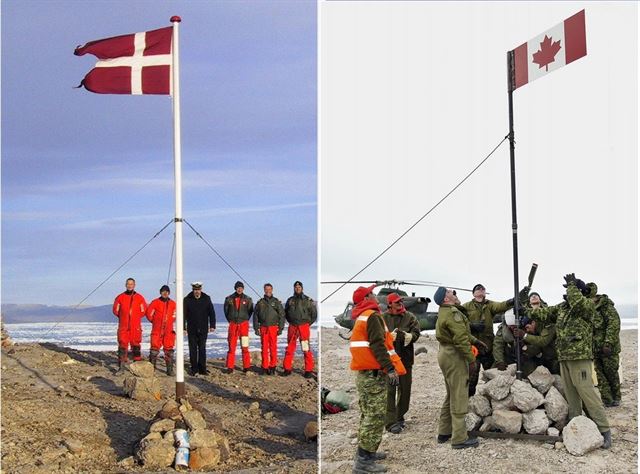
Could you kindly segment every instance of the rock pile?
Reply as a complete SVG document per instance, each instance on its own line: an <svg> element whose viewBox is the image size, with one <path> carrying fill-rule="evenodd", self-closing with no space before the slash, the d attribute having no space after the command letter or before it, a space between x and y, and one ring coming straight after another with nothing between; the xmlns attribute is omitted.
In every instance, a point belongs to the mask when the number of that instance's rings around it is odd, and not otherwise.
<svg viewBox="0 0 640 474"><path fill-rule="evenodd" d="M526 380L515 380L516 367L514 363L504 371L492 369L483 372L483 378L486 383L477 385L476 395L469 398L469 410L465 420L469 431L477 430L481 431L498 430L507 433L526 433L536 435L558 436L562 432L566 447L571 454L580 455L598 447L603 443L596 427L594 434L592 426L580 419L585 417L577 417L567 425L568 405L563 395L564 391L560 377L552 374L543 366L538 367ZM567 435L570 442L567 446Z"/></svg>
<svg viewBox="0 0 640 474"><path fill-rule="evenodd" d="M130 364L128 368L131 374L126 376L123 385L123 390L125 395L137 400L148 401L162 400L160 384L155 375L153 365L147 361L137 361Z"/></svg>
<svg viewBox="0 0 640 474"><path fill-rule="evenodd" d="M188 463L188 468L195 471L208 470L229 458L230 450L228 441L225 437L211 429L207 429L207 424L202 414L191 406L187 400L181 398L180 403L173 400L167 401L150 424L149 434L141 440L136 451L136 459L147 469L163 469L173 466L178 470L180 462Z"/></svg>

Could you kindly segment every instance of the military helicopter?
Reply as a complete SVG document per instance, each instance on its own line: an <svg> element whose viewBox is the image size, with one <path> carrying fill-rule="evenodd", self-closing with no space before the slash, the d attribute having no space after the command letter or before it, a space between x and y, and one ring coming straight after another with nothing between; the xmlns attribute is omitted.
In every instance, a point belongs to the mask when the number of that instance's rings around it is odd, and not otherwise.
<svg viewBox="0 0 640 474"><path fill-rule="evenodd" d="M413 291L410 297L408 293L398 288L400 286L421 286L434 287L445 286L435 282L415 280L410 281L400 280L384 280L382 281L351 281L348 283L369 285L374 284L383 287L377 292L376 298L380 307L384 312L387 308L387 304L386 299L388 294L395 293L402 297L405 308L416 316L420 325L420 331L435 329L438 311L427 311L428 306L431 301L429 297L417 296ZM353 327L354 322L351 317L351 311L354 306L353 302L349 302L342 313L333 317L336 323L342 327L351 330ZM344 281L327 281L322 284L340 284L345 283ZM457 290L468 291L472 290L462 288L449 287Z"/></svg>

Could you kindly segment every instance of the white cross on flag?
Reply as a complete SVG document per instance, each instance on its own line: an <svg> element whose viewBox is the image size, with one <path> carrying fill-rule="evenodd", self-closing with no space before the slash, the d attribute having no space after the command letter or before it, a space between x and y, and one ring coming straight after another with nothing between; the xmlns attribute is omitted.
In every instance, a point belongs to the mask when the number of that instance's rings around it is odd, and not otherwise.
<svg viewBox="0 0 640 474"><path fill-rule="evenodd" d="M515 67L512 82L512 88L515 89L547 74L586 55L585 11L583 10L513 50Z"/></svg>
<svg viewBox="0 0 640 474"><path fill-rule="evenodd" d="M157 30L125 35L93 41L75 49L74 54L80 56L88 53L96 56L99 60L94 68L85 76L80 85L92 92L106 94L156 94L167 95L171 94L172 38L172 27L166 27Z"/></svg>

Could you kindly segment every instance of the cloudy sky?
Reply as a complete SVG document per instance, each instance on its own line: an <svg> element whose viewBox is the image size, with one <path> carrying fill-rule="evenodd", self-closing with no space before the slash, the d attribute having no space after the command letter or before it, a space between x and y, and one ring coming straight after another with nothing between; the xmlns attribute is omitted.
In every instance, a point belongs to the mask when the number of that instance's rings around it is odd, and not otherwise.
<svg viewBox="0 0 640 474"><path fill-rule="evenodd" d="M506 80L506 53L585 8L588 55L514 92L520 279L523 286L532 262L540 264L534 286L550 304L561 301L563 275L571 271L587 281L595 281L616 303L637 304L638 16L636 3L498 2L493 3L423 2L323 2L320 19L321 280L348 279L402 233L462 179L509 132ZM481 281L495 300L508 299L513 293L513 282L509 150L507 142L457 191L382 258L357 278L364 279L420 279L469 288ZM322 305L323 317L341 312L356 286L350 284ZM325 296L337 286L321 285ZM418 293L432 297L433 287Z"/></svg>
<svg viewBox="0 0 640 474"><path fill-rule="evenodd" d="M32 1L4 0L2 6L2 302L67 305L77 303L174 216L171 100L166 96L132 96L100 95L74 88L95 63L93 56L74 57L74 48L89 41L168 26L171 15L180 15L183 187L183 215L258 291L267 279L275 285L275 294L283 298L292 292L292 281L303 280L307 293L316 297L316 6L314 1L194 1L186 2L124 1ZM151 299L167 279L174 231L169 227L86 303L94 305L110 303L123 288L125 277L135 276L140 291ZM202 280L215 301L232 292L237 277L188 229L184 229L185 281Z"/></svg>

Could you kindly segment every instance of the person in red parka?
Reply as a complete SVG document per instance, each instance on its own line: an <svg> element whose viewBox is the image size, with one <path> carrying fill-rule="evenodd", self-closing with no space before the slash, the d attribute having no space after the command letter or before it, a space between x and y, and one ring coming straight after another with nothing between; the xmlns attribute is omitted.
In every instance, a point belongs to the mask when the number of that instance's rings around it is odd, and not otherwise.
<svg viewBox="0 0 640 474"><path fill-rule="evenodd" d="M170 290L169 286L163 285L160 289L160 297L152 301L147 308L146 315L147 319L152 323L151 340L151 344L149 360L153 365L155 370L160 349L164 348L164 357L166 365L166 372L168 376L174 375L174 362L173 358L176 335L174 327L174 323L176 314L176 303L169 298Z"/></svg>
<svg viewBox="0 0 640 474"><path fill-rule="evenodd" d="M118 295L115 299L113 306L113 314L119 319L117 336L118 342L118 354L119 372L124 371L124 365L128 360L128 349L130 344L134 362L142 359L141 352L142 328L141 323L141 319L144 315L147 308L147 304L144 297L135 291L136 281L132 278L126 279L126 291Z"/></svg>

